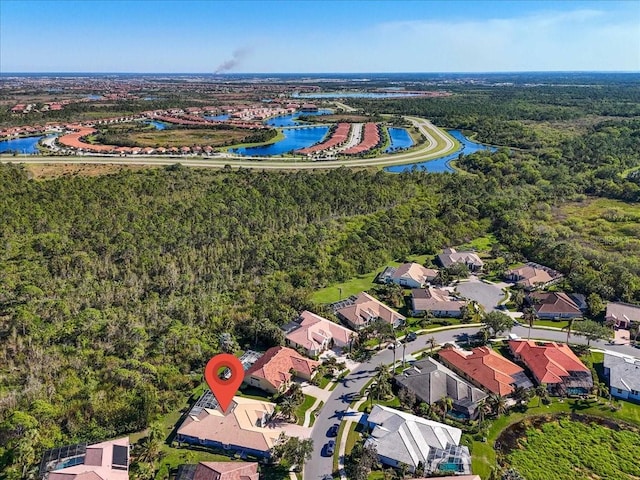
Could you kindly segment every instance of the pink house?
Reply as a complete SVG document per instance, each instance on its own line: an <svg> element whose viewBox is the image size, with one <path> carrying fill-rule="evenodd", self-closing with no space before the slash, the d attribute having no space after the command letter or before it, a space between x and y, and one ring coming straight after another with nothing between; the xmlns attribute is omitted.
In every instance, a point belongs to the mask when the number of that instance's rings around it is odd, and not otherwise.
<svg viewBox="0 0 640 480"><path fill-rule="evenodd" d="M291 323L291 328L286 334L287 344L293 347L300 347L304 349L308 355L313 357L334 346L343 348L348 346L354 331L308 311L303 311L300 316L297 322Z"/></svg>
<svg viewBox="0 0 640 480"><path fill-rule="evenodd" d="M60 458L47 465L48 480L129 480L128 470L129 466L129 441L128 437L91 445L86 447L86 451L69 458Z"/></svg>

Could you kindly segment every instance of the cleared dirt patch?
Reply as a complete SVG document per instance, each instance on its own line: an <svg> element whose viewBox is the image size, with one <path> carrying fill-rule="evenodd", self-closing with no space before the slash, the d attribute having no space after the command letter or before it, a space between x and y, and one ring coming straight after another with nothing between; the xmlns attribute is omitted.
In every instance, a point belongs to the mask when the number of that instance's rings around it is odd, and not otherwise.
<svg viewBox="0 0 640 480"><path fill-rule="evenodd" d="M130 165L132 166L119 165L97 164L39 164L35 165L26 165L26 169L30 172L33 178L39 180L44 180L67 176L86 176L91 177L117 173L126 170L137 170L149 168L159 168L154 166Z"/></svg>

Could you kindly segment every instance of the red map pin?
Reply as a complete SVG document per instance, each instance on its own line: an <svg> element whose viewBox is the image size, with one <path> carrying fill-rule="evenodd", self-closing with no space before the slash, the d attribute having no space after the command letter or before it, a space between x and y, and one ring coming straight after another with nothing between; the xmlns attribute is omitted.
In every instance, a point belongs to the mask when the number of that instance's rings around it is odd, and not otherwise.
<svg viewBox="0 0 640 480"><path fill-rule="evenodd" d="M227 410L233 398L244 379L244 369L242 364L237 357L231 354L223 353L215 356L210 359L205 368L204 377L209 387L219 403L223 414ZM230 374L228 378L220 378L219 374L224 368L229 368Z"/></svg>

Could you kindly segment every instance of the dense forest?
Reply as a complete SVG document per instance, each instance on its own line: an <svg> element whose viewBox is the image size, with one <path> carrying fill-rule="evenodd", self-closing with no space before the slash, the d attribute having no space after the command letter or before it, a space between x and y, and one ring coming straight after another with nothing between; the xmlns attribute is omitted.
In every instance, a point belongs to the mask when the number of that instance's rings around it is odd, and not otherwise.
<svg viewBox="0 0 640 480"><path fill-rule="evenodd" d="M640 182L633 170L640 166L640 130L638 86L606 88L601 96L580 88L510 89L491 94L474 91L441 99L362 102L369 111L426 115L442 125L474 131L480 140L506 146L493 153L483 152L458 159L459 174L430 174L420 171L397 174L346 169L288 173L239 170L210 171L177 166L94 177L62 177L44 181L34 181L23 167L0 165L0 469L7 478L29 477L43 449L76 441L96 441L145 428L153 418L179 406L201 380L202 366L220 347L220 333L230 333L240 346L265 348L284 341L279 327L304 308L320 308L309 301L313 289L382 267L386 261L414 254L435 254L444 246L459 244L490 232L496 235L502 248L557 268L568 276L572 288L584 293L596 292L603 298L640 302L640 252L607 249L605 245L580 245L565 229L550 223L552 209L598 197L640 202Z"/></svg>

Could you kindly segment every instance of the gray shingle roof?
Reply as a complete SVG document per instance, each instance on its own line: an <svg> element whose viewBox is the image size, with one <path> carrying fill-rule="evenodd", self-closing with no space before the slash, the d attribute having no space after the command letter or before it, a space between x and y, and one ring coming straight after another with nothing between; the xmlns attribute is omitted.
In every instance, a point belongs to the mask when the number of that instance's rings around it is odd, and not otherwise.
<svg viewBox="0 0 640 480"><path fill-rule="evenodd" d="M621 357L608 354L605 354L604 361L604 367L610 369L609 377L610 387L628 391L634 390L640 392L640 360L626 357Z"/></svg>

